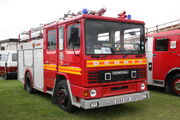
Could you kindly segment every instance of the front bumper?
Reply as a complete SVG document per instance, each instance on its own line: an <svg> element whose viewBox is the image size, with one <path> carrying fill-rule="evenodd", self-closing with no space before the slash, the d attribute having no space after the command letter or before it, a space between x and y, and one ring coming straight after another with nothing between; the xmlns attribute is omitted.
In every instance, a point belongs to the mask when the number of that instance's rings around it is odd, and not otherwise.
<svg viewBox="0 0 180 120"><path fill-rule="evenodd" d="M123 95L120 95L116 96L108 97L97 99L89 100L81 99L80 104L81 104L80 107L85 109L89 109L102 107L116 105L130 102L142 100L150 98L149 97L149 92L147 91L143 91L145 92L135 93Z"/></svg>

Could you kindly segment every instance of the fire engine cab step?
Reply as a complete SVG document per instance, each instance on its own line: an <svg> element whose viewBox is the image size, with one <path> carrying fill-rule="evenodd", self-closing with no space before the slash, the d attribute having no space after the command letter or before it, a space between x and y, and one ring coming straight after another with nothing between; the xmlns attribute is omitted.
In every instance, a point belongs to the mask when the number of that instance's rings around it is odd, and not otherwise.
<svg viewBox="0 0 180 120"><path fill-rule="evenodd" d="M45 92L49 94L52 95L53 95L53 90L49 90Z"/></svg>

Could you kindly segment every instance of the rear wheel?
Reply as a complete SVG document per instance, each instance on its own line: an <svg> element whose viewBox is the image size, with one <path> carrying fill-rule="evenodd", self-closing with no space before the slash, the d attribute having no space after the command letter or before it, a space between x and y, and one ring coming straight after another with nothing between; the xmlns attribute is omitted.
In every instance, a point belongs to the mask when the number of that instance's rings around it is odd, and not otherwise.
<svg viewBox="0 0 180 120"><path fill-rule="evenodd" d="M29 71L27 74L26 72L25 83L25 90L29 93L33 93L34 89L33 91L32 83L31 83L32 81Z"/></svg>
<svg viewBox="0 0 180 120"><path fill-rule="evenodd" d="M180 74L178 74L174 76L171 80L170 84L171 92L175 94L180 96Z"/></svg>
<svg viewBox="0 0 180 120"><path fill-rule="evenodd" d="M9 77L6 73L4 76L5 81L6 80L10 79L9 78Z"/></svg>
<svg viewBox="0 0 180 120"><path fill-rule="evenodd" d="M75 108L72 104L71 101L69 92L68 87L66 81L67 80L63 80L59 82L56 89L55 94L55 98L56 102L60 108L68 112L73 112Z"/></svg>

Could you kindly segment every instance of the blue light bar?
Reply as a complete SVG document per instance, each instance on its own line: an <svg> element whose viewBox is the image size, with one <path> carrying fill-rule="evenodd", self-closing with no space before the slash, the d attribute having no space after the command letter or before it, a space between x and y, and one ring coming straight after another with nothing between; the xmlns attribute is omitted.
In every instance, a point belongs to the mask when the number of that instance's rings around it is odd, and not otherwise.
<svg viewBox="0 0 180 120"><path fill-rule="evenodd" d="M127 19L131 19L131 15L129 15L131 14L127 15Z"/></svg>
<svg viewBox="0 0 180 120"><path fill-rule="evenodd" d="M88 8L87 10L86 8L82 10L82 14L88 14Z"/></svg>

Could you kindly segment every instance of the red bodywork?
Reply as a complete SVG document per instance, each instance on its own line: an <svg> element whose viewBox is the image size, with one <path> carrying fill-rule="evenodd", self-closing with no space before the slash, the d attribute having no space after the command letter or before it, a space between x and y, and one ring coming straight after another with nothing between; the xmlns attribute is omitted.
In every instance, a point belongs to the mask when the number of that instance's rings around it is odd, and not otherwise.
<svg viewBox="0 0 180 120"><path fill-rule="evenodd" d="M152 68L153 74L152 79L155 80L165 81L168 75L169 74L174 70L175 70L179 69L180 65L180 47L180 30L172 30L174 31L170 31L164 32L156 33L148 35L148 37L153 37L153 56ZM156 40L159 39L164 39L164 38L169 40L168 43L168 50L166 51L156 51L155 47L156 45ZM176 43L176 48L171 48L171 45L174 40Z"/></svg>
<svg viewBox="0 0 180 120"><path fill-rule="evenodd" d="M97 90L97 94L94 98L98 98L117 95L123 94L134 93L142 91L146 91L148 89L141 90L140 87L141 82L146 84L146 63L145 56L144 54L139 56L135 55L126 55L128 56L120 55L109 55L104 58L102 57L105 55L100 55L100 58L92 58L91 55L86 55L85 50L85 32L84 23L86 19L97 19L113 21L117 21L135 23L144 25L144 22L140 21L130 20L118 18L112 18L99 16L85 15L81 15L81 16L68 20L50 25L44 27L44 32L43 36L44 42L44 64L49 64L48 69L44 69L44 93L48 90L53 89L54 85L57 75L61 75L66 77L64 78L70 82L73 96L80 98L88 99L92 99L92 97L88 96L87 97L83 96L83 91L88 91L92 89L96 89ZM99 75L98 76L98 71L107 70L118 70L121 69L139 69L138 74L139 78L134 80L120 81L104 83L97 82ZM81 25L80 24L81 34L80 32L81 40L81 45L80 49L73 51L74 50L68 50L66 49L67 43L67 26L72 24L75 21L79 21ZM62 50L57 49L55 50L51 50L51 51L47 49L47 34L48 30L52 30L52 29L56 30L56 33L58 33L58 28L60 28L61 27L65 28L64 29L64 49ZM120 60L118 59L124 60L139 59L143 59L145 64L137 65L110 66L94 67L87 67L88 62L86 61L90 60L94 61L99 60ZM63 60L60 60L60 53L63 54ZM58 48L58 36L56 36L57 42L56 48ZM135 63L138 61L129 61L129 63ZM74 51L77 55L74 55ZM72 66L74 67L70 68L68 68ZM67 72L62 72L65 71ZM74 73L76 74L71 74Z"/></svg>
<svg viewBox="0 0 180 120"><path fill-rule="evenodd" d="M17 67L4 67L0 66L0 76L2 76L8 73L15 73L16 72L17 74Z"/></svg>

